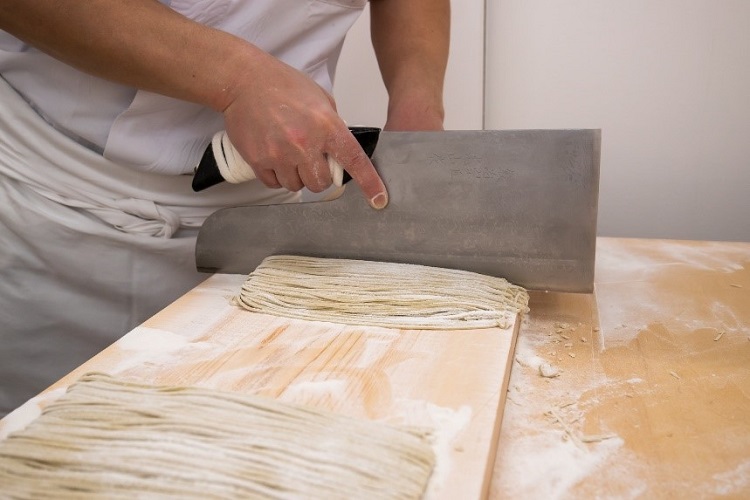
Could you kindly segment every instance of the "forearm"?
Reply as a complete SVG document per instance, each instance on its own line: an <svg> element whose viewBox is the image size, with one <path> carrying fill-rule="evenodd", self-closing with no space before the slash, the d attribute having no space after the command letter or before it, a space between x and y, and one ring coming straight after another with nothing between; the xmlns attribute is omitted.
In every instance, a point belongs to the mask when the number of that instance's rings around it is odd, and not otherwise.
<svg viewBox="0 0 750 500"><path fill-rule="evenodd" d="M419 128L423 122L426 129L438 119L442 125L443 113L443 85L448 56L450 31L450 0L371 0L371 35L380 70L389 96L389 122L398 121L402 128ZM413 122L409 117L416 118Z"/></svg>
<svg viewBox="0 0 750 500"><path fill-rule="evenodd" d="M154 0L114 1L110 0L4 0L0 6L0 28L62 61L90 74L130 86L209 106L222 112L232 100L232 92L241 76L253 62L261 60L266 55L251 45L231 35L193 22Z"/></svg>
<svg viewBox="0 0 750 500"><path fill-rule="evenodd" d="M78 69L109 80L208 106L222 113L228 137L259 179L268 187L298 190L305 186L318 193L331 184L327 158L334 158L349 172L373 207L382 208L388 202L385 187L373 166L336 112L332 97L308 76L238 37L194 22L153 0L4 0L0 5L0 28Z"/></svg>

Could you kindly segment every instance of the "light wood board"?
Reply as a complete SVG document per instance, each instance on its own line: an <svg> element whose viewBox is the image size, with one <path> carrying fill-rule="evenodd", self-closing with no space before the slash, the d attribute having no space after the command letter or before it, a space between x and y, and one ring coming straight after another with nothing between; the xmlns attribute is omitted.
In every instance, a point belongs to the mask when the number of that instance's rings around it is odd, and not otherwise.
<svg viewBox="0 0 750 500"><path fill-rule="evenodd" d="M518 317L511 328L450 331L399 330L373 327L350 327L331 323L294 320L247 312L231 305L229 301L246 277L241 275L214 275L177 301L0 422L0 438L34 418L42 408L84 372L99 371L147 383L197 386L261 395L315 407L358 418L365 418L396 424L427 426L435 428L437 463L428 492L428 498L484 498L488 493L513 352L519 324Z"/></svg>
<svg viewBox="0 0 750 500"><path fill-rule="evenodd" d="M597 244L595 295L531 292L530 309L518 338L490 498L557 499L584 498L750 498L750 243L709 242L599 238ZM561 375L551 380L539 376L539 363L549 362L561 370ZM600 441L584 439L598 436L606 438Z"/></svg>

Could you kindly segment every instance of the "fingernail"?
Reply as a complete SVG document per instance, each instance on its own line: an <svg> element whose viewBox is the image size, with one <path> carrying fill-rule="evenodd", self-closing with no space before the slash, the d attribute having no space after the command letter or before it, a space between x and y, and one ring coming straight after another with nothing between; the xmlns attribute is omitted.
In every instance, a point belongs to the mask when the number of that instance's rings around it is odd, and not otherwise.
<svg viewBox="0 0 750 500"><path fill-rule="evenodd" d="M380 193L370 200L371 206L376 209L383 209L388 203L388 199L386 193Z"/></svg>

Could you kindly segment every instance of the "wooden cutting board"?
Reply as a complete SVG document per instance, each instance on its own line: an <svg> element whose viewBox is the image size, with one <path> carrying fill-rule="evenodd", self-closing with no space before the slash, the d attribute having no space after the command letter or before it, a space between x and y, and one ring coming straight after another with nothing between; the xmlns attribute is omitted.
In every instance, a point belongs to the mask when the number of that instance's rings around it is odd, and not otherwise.
<svg viewBox="0 0 750 500"><path fill-rule="evenodd" d="M510 328L444 331L399 330L374 327L351 327L331 323L294 320L247 312L229 304L246 276L216 274L0 422L0 439L31 421L43 407L84 372L99 371L146 383L197 386L261 395L315 407L358 418L372 419L399 425L429 426L435 429L437 463L428 492L428 498L482 498L487 495L494 459L515 341L519 324L518 317Z"/></svg>

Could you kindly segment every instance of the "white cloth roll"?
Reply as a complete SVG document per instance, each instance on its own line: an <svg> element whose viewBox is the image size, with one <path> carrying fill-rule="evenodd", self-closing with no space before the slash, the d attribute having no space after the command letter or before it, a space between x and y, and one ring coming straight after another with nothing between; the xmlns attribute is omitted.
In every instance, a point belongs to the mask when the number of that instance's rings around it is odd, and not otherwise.
<svg viewBox="0 0 750 500"><path fill-rule="evenodd" d="M229 183L237 184L256 179L256 175L253 169L243 158L231 142L225 130L215 133L211 143L218 169L222 177ZM333 185L340 188L343 184L343 167L332 156L326 155L327 160Z"/></svg>

